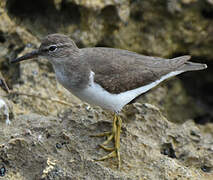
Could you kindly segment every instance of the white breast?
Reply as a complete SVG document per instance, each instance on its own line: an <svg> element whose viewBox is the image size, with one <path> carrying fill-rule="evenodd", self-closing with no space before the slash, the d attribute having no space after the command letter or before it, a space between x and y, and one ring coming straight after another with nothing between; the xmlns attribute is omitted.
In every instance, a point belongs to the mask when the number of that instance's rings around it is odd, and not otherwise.
<svg viewBox="0 0 213 180"><path fill-rule="evenodd" d="M90 77L90 85L86 88L82 90L78 89L78 90L71 89L71 92L75 95L80 99L90 104L99 106L105 109L112 110L110 111L118 112L127 104L135 98L143 93L147 92L149 90L157 85L164 80L170 77L174 76L183 72L184 71L175 71L167 74L163 76L158 80L149 84L135 89L120 93L121 94L112 94L105 90L98 84L94 82L94 72L91 72Z"/></svg>

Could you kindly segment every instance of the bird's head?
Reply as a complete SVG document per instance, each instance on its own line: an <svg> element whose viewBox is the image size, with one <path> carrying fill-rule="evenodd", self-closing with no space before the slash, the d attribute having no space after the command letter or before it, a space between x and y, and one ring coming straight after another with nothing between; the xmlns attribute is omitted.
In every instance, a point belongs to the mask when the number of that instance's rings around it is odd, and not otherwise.
<svg viewBox="0 0 213 180"><path fill-rule="evenodd" d="M61 61L68 56L73 56L77 54L79 50L78 48L72 39L71 40L68 36L60 34L50 34L43 39L39 48L39 49L33 51L22 56L12 60L11 63L14 63L34 58L41 56L42 56L48 59L50 62Z"/></svg>

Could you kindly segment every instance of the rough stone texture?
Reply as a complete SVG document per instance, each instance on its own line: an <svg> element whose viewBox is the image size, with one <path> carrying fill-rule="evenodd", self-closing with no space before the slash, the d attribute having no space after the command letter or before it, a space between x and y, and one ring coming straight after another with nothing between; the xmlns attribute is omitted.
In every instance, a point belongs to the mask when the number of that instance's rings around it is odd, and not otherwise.
<svg viewBox="0 0 213 180"><path fill-rule="evenodd" d="M191 120L186 122L181 125L176 125L166 120L155 106L148 104L136 104L132 108L138 115L134 115L130 113L124 119L123 131L121 141L122 167L120 171L117 168L115 160L109 160L102 162L96 162L92 159L102 156L105 152L98 148L98 144L102 142L103 138L98 138L90 137L89 134L96 134L103 130L110 130L111 126L111 122L107 117L96 112L92 108L90 110L76 106L60 115L58 118L49 116L47 117L35 114L23 115L18 116L11 126L1 125L1 145L0 149L1 163L5 165L7 172L4 179L14 178L18 176L21 179L119 179L209 179L213 177L211 171L212 163L212 142L206 141L206 138L212 138L212 133L208 132L204 134Z"/></svg>
<svg viewBox="0 0 213 180"><path fill-rule="evenodd" d="M212 110L213 106L212 85L212 52L213 6L211 0L169 0L165 1L153 0L82 0L40 0L36 1L28 0L0 0L0 71L10 88L17 92L9 95L0 87L0 98L5 100L9 104L11 125L7 127L4 121L0 121L0 175L5 179L119 179L182 179L213 179L213 140ZM103 162L96 162L92 159L100 157L107 152L97 148L104 138L92 138L88 135L110 130L112 115L97 107L91 107L81 102L57 83L51 66L44 59L25 62L15 65L9 65L9 59L19 56L39 46L40 38L49 33L58 32L70 35L80 47L97 46L108 46L126 49L144 54L165 57L172 57L184 54L189 54L193 56L193 61L203 62L207 63L209 67L206 71L189 73L170 80L146 94L135 104L126 108L122 114L123 122L121 145L122 169L116 170L116 160L107 160Z"/></svg>

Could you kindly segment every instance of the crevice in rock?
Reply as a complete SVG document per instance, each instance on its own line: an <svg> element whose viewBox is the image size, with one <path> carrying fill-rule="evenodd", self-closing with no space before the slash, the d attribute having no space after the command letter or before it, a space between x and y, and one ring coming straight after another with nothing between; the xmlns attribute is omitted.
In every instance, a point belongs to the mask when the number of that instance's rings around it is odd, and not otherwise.
<svg viewBox="0 0 213 180"><path fill-rule="evenodd" d="M141 6L142 6L142 1L135 0L131 0L130 3L130 4L132 8L130 9L134 9L134 11L130 11L130 18L137 22L141 22L143 19L143 9L138 8Z"/></svg>
<svg viewBox="0 0 213 180"><path fill-rule="evenodd" d="M6 40L4 36L4 34L1 30L0 33L0 43L4 43Z"/></svg>
<svg viewBox="0 0 213 180"><path fill-rule="evenodd" d="M33 17L40 14L41 15L47 15L47 13L48 9L52 9L54 8L53 4L51 0L44 0L46 1L40 0L35 1L31 0L22 0L21 2L17 0L10 0L12 1L7 1L6 7L7 7L9 14L19 17L24 17L28 18Z"/></svg>
<svg viewBox="0 0 213 180"><path fill-rule="evenodd" d="M118 12L115 6L111 5L109 5L102 9L99 16L101 17L99 18L104 20L104 29L107 35L108 34L112 34L114 30L119 29L118 27L118 23L120 20L118 13ZM107 37L108 39L111 37Z"/></svg>
<svg viewBox="0 0 213 180"><path fill-rule="evenodd" d="M201 12L202 16L207 19L213 19L213 9L208 9L210 8L206 9L203 9Z"/></svg>
<svg viewBox="0 0 213 180"><path fill-rule="evenodd" d="M34 34L46 34L50 33L57 32L57 27L59 27L60 20L59 18L59 14L54 6L53 1L49 0L44 0L46 1L40 0L35 1L31 0L22 0L21 2L17 0L12 0L7 2L6 6L8 13L9 16L16 21L16 23L20 24L31 30Z"/></svg>
<svg viewBox="0 0 213 180"><path fill-rule="evenodd" d="M169 157L174 158L176 158L175 151L173 148L172 144L170 143L166 143L162 144L161 150L161 154L166 155Z"/></svg>
<svg viewBox="0 0 213 180"><path fill-rule="evenodd" d="M107 46L107 45L103 40L99 42L98 42L95 47L109 47L111 46Z"/></svg>
<svg viewBox="0 0 213 180"><path fill-rule="evenodd" d="M106 34L106 36L102 36L104 37L94 46L99 47L112 47L113 45L113 33L115 30L119 30L119 22L121 22L120 18L118 14L118 12L115 6L111 5L110 5L103 8L98 15L98 17L103 23L104 27L102 32L105 34Z"/></svg>
<svg viewBox="0 0 213 180"><path fill-rule="evenodd" d="M117 10L115 6L111 5L104 7L101 11L101 13L100 13L102 17L105 21L106 22L109 24L114 24L118 22L119 20L119 18Z"/></svg>
<svg viewBox="0 0 213 180"><path fill-rule="evenodd" d="M80 21L81 15L80 10L80 6L77 5L73 3L69 2L68 2L65 0L63 0L61 4L61 10L60 10L62 14L63 17L66 17L62 19L64 19L64 23L77 23L77 25Z"/></svg>
<svg viewBox="0 0 213 180"><path fill-rule="evenodd" d="M204 125L207 123L213 122L212 117L210 114L206 113L206 114L199 116L195 117L194 119L195 123L199 124Z"/></svg>
<svg viewBox="0 0 213 180"><path fill-rule="evenodd" d="M35 1L31 0L22 0L21 2L17 0L10 0L12 1L7 1L6 7L8 12L8 15L12 17L11 18L15 19L16 22L30 29L33 34L38 34L43 36L50 33L54 33L58 32L58 29L62 27L66 27L67 25L74 24L80 24L80 20L81 16L80 11L80 6L78 6L73 3L68 2L65 0L61 1L60 8L56 8L56 6L52 0L44 0L46 1L40 0Z"/></svg>
<svg viewBox="0 0 213 180"><path fill-rule="evenodd" d="M208 4L207 2L201 2L203 3L199 6L201 6L201 10L200 11L202 16L207 19L213 19L213 6Z"/></svg>
<svg viewBox="0 0 213 180"><path fill-rule="evenodd" d="M135 20L135 21L139 22L143 21L143 12L139 10L135 11L132 12L131 10L130 17L131 18Z"/></svg>

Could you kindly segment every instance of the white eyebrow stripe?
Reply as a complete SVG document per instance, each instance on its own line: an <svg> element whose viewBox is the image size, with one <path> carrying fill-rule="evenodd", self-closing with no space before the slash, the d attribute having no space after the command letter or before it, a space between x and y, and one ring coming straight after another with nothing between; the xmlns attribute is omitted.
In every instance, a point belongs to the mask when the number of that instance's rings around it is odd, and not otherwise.
<svg viewBox="0 0 213 180"><path fill-rule="evenodd" d="M56 44L52 44L46 47L46 48L44 49L48 51L51 46L57 46L55 47L59 48L72 45L71 43L60 43Z"/></svg>
<svg viewBox="0 0 213 180"><path fill-rule="evenodd" d="M56 45L57 47L61 47L68 46L72 43L59 43L57 44L53 44Z"/></svg>

